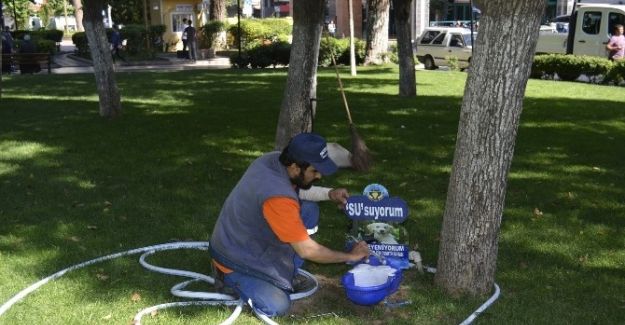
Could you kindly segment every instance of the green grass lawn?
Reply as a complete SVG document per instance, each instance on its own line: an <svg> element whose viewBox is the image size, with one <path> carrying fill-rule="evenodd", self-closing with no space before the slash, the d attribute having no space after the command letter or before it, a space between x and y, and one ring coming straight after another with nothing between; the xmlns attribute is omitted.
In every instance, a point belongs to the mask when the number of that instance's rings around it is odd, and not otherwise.
<svg viewBox="0 0 625 325"><path fill-rule="evenodd" d="M207 240L224 199L250 162L261 153L271 150L286 77L286 70L244 71L203 71L120 73L117 80L123 97L124 116L112 122L99 117L93 75L44 75L3 77L0 128L0 304L35 281L71 265L110 253L177 240ZM479 324L625 324L625 91L621 88L574 83L532 80L529 84L511 171L500 239L497 279L503 296L477 320ZM418 242L426 265L435 265L443 212L466 74L453 72L417 72L419 98L407 99L397 97L396 67L361 68L357 77L343 76L354 120L376 159L376 165L368 175L347 170L321 181L326 186L340 185L358 194L368 183L379 182L409 203L411 215L405 225L413 243ZM139 308L177 300L169 294L169 288L182 279L144 271L135 256L87 267L46 285L0 317L0 324L128 324ZM432 284L432 275L407 271L401 295L412 300L412 305L395 309L354 307L336 285L338 277L348 269L345 265L307 265L307 269L325 279L321 292L298 309L295 317L280 318L279 323L346 324L458 324L485 299L447 297ZM319 77L316 130L331 140L349 147L349 133L333 70L322 70ZM193 307L167 310L143 319L145 324L212 324L225 320L230 313L227 308ZM343 247L348 221L334 206L323 206L319 241L337 249ZM160 264L208 273L209 257L202 251L160 253L150 259ZM247 310L236 324L256 324L260 322ZM339 318L311 316L334 312Z"/></svg>

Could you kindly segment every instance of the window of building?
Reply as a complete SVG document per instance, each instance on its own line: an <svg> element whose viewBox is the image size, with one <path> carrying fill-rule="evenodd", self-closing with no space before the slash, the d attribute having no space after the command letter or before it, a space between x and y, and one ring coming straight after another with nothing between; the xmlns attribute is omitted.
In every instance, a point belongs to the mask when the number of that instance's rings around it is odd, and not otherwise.
<svg viewBox="0 0 625 325"><path fill-rule="evenodd" d="M195 26L193 15L192 13L188 13L184 12L186 13L172 13L171 18L172 16L172 32L183 32L184 30L187 26L183 21L185 18L192 21L193 26Z"/></svg>

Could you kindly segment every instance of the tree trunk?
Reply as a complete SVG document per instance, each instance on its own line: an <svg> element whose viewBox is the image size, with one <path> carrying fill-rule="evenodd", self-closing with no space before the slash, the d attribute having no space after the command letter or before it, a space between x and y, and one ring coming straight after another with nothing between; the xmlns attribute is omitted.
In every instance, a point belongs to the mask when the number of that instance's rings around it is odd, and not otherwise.
<svg viewBox="0 0 625 325"><path fill-rule="evenodd" d="M498 251L498 239L505 198L508 172L513 156L515 141L527 82L530 72L539 30L539 26L546 2L542 0L511 1L507 0L474 0L474 4L481 10L480 27L463 99L454 158L443 221L438 267L434 281L452 295L466 293L477 295L488 293L493 287Z"/></svg>
<svg viewBox="0 0 625 325"><path fill-rule="evenodd" d="M416 97L415 66L410 24L410 16L412 0L393 0L397 35L397 42L399 65L399 95L407 97Z"/></svg>
<svg viewBox="0 0 625 325"><path fill-rule="evenodd" d="M227 14L226 7L226 0L210 0L209 18L210 22L214 20L219 21L226 23ZM213 44L210 45L214 48L219 49L225 48L227 43L227 34L225 30L218 33L214 39Z"/></svg>
<svg viewBox="0 0 625 325"><path fill-rule="evenodd" d="M325 1L293 0L293 37L287 81L277 127L275 148L280 150L286 146L291 137L299 133L311 131L316 107L316 96L317 74L318 55L323 25L323 17Z"/></svg>
<svg viewBox="0 0 625 325"><path fill-rule="evenodd" d="M92 59L95 77L99 97L100 115L109 118L114 118L120 115L122 110L119 91L116 84L110 47L106 34L102 18L102 11L106 6L106 2L99 0L86 0L83 9L85 14L84 25Z"/></svg>
<svg viewBox="0 0 625 325"><path fill-rule="evenodd" d="M373 64L379 64L385 62L380 54L386 53L388 50L388 39L390 0L367 0L367 7L366 34L366 53L364 61L364 65Z"/></svg>
<svg viewBox="0 0 625 325"><path fill-rule="evenodd" d="M209 20L213 21L211 20L225 21L226 17L226 1L224 0L211 0L210 3L209 16Z"/></svg>
<svg viewBox="0 0 625 325"><path fill-rule="evenodd" d="M83 24L83 14L82 1L80 0L72 0L72 4L74 8L75 12L74 14L75 16L77 31L81 32L85 31Z"/></svg>

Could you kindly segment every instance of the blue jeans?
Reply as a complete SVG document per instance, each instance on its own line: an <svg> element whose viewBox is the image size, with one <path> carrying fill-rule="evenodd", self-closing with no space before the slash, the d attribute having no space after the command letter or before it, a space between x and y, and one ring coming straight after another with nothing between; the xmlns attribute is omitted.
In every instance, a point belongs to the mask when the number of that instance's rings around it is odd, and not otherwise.
<svg viewBox="0 0 625 325"><path fill-rule="evenodd" d="M277 287L271 283L253 276L234 271L224 275L224 284L229 287L233 288L240 296L243 301L247 302L251 300L253 307L259 312L270 317L286 315L290 308L291 302L289 295L290 293ZM319 208L317 203L309 201L301 201L301 214L303 222L307 229L313 229L317 227L319 219ZM294 263L296 272L304 264L304 260L295 254Z"/></svg>

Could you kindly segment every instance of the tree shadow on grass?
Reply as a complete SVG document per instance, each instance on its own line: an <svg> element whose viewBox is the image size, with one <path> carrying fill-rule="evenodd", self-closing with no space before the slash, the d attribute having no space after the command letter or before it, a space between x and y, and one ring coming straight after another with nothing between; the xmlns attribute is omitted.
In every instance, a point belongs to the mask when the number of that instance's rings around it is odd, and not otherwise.
<svg viewBox="0 0 625 325"><path fill-rule="evenodd" d="M48 85L29 84L35 79L10 79L0 113L0 162L1 202L0 249L7 257L11 272L25 275L12 284L0 280L0 300L5 300L30 281L85 260L123 250L175 240L207 240L222 203L249 163L263 152L271 150L285 78L284 72L243 73L218 72L119 74L119 81L124 99L124 117L113 122L97 116L97 100L90 76L51 76ZM528 98L521 122L504 215L498 277L513 290L516 299L501 298L502 310L519 303L530 304L531 297L522 293L524 287L543 285L558 289L569 282L586 281L599 287L608 286L623 273L609 267L574 263L588 251L607 256L610 250L621 250L625 217L623 152L625 111L616 102L596 100L546 99ZM327 185L340 184L356 194L369 183L380 182L411 205L410 219L406 224L413 242L418 242L427 265L436 263L438 238L452 161L461 99L460 95L436 95L407 99L376 92L381 87L392 87L394 81L387 78L366 78L376 73L363 73L363 78L353 79L348 95L358 129L375 156L376 164L368 175L347 170L322 182ZM155 299L144 302L161 302L173 281L141 270L126 258L124 263L111 263L79 273L74 280L93 294L67 294L69 303L100 302L102 286L112 288L106 299L117 302L136 289ZM344 108L330 73L319 76L319 104L314 128L329 139L350 146ZM349 221L333 206L323 206L321 242L340 250ZM356 309L346 312L347 317L401 321L402 317L425 317L412 311L391 313ZM441 296L433 301L420 297L420 312L446 324L459 320L434 310L447 299ZM182 256L164 259L208 274L207 260ZM345 266L311 266L312 272L332 277L345 273ZM460 316L472 308L457 301L447 311ZM96 279L99 270L118 280L113 285ZM348 304L337 286L333 292L335 305ZM536 245L551 246L566 253L540 252ZM561 270L579 269L566 278L553 278ZM319 301L319 306L310 303L309 310L328 310L327 302ZM533 323L544 316L536 306L537 314L523 319ZM423 295L418 287L407 289L411 295ZM574 304L581 314L590 311L581 304ZM509 317L516 316L514 306L510 312L498 311ZM577 294L569 287L556 292ZM594 235L575 237L581 230ZM541 273L536 275L532 265L539 265ZM589 290L591 296L600 295L596 290ZM537 207L544 215L533 215ZM494 316L490 322L506 319ZM123 271L131 267L137 274Z"/></svg>

